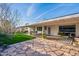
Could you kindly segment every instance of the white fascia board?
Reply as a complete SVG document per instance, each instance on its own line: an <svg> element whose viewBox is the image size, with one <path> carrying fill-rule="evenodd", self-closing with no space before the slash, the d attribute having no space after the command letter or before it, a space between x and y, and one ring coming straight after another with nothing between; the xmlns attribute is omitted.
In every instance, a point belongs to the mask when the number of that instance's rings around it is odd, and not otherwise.
<svg viewBox="0 0 79 59"><path fill-rule="evenodd" d="M70 18L74 17L73 18L75 17L79 17L79 14L73 14L75 15L70 15L57 18L48 20L37 22L39 23L30 24L33 25L37 25L42 23L54 21L59 20Z"/></svg>

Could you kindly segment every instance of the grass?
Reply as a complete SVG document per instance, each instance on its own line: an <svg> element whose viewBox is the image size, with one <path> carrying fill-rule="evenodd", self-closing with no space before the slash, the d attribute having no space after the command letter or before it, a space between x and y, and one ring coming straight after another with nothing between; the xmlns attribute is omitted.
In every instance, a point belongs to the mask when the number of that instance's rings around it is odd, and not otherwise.
<svg viewBox="0 0 79 59"><path fill-rule="evenodd" d="M0 35L0 42L2 45L6 44L7 45L14 44L20 42L27 41L28 40L32 40L33 38L33 36L28 35L21 33L17 33L13 35L8 35L4 34Z"/></svg>

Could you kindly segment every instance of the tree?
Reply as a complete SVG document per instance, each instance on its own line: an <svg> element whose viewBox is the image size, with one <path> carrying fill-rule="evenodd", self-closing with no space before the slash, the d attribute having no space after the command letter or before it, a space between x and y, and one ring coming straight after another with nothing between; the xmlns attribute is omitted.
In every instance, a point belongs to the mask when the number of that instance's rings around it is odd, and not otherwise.
<svg viewBox="0 0 79 59"><path fill-rule="evenodd" d="M25 26L28 26L29 24L30 23L26 23Z"/></svg>
<svg viewBox="0 0 79 59"><path fill-rule="evenodd" d="M12 25L12 32L15 32L16 31L16 27L20 24L20 18L21 20L20 13L17 11L19 10L14 10L11 15L10 18L10 22Z"/></svg>
<svg viewBox="0 0 79 59"><path fill-rule="evenodd" d="M18 15L20 15L18 11L19 10L11 10L10 7L12 5L8 4L7 4L3 3L5 4L0 4L0 24L1 22L0 27L2 31L2 32L6 33L10 33L10 34L14 32L16 27L19 23L21 17Z"/></svg>

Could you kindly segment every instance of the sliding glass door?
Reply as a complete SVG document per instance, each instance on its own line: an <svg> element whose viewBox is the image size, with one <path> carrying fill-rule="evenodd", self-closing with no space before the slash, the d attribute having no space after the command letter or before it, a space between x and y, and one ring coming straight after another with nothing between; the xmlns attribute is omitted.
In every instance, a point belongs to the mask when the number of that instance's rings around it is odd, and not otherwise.
<svg viewBox="0 0 79 59"><path fill-rule="evenodd" d="M70 34L75 36L76 27L75 29L76 26L74 25L68 25L66 26L59 26L59 32L63 32L65 35L69 35Z"/></svg>

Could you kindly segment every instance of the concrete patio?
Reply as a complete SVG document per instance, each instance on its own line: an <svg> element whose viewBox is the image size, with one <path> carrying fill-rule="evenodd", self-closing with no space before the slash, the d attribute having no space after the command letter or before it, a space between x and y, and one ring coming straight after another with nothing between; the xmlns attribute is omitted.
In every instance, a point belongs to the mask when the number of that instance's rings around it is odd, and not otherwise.
<svg viewBox="0 0 79 59"><path fill-rule="evenodd" d="M36 38L36 39L28 41L26 41L19 43L8 46L9 47L2 52L0 52L0 55L3 56L79 56L79 48L78 47L74 47L70 45L66 45L66 44L60 42L60 41L55 40L51 39L53 40L49 40L38 38Z"/></svg>

